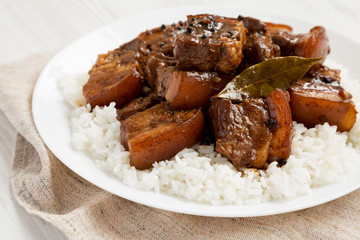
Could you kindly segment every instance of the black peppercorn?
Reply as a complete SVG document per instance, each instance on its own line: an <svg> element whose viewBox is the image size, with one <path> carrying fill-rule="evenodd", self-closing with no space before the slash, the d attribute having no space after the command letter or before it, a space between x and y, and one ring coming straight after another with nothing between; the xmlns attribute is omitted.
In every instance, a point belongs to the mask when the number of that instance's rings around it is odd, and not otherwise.
<svg viewBox="0 0 360 240"><path fill-rule="evenodd" d="M280 159L278 162L278 163L280 167L286 164L287 162L287 160L285 159Z"/></svg>
<svg viewBox="0 0 360 240"><path fill-rule="evenodd" d="M208 37L206 35L202 35L201 37L202 39L206 39Z"/></svg>
<svg viewBox="0 0 360 240"><path fill-rule="evenodd" d="M201 25L205 24L202 22L204 21L202 21L197 22Z"/></svg>
<svg viewBox="0 0 360 240"><path fill-rule="evenodd" d="M170 111L170 115L175 115L176 114L176 110L175 109L171 109Z"/></svg>
<svg viewBox="0 0 360 240"><path fill-rule="evenodd" d="M237 20L241 20L240 21L244 20L244 16L240 15L238 15Z"/></svg>
<svg viewBox="0 0 360 240"><path fill-rule="evenodd" d="M191 22L193 22L197 19L193 18L192 17Z"/></svg>
<svg viewBox="0 0 360 240"><path fill-rule="evenodd" d="M233 36L233 35L232 31L228 31L229 35L232 36Z"/></svg>
<svg viewBox="0 0 360 240"><path fill-rule="evenodd" d="M161 30L164 30L166 27L166 25L162 24L161 26Z"/></svg>
<svg viewBox="0 0 360 240"><path fill-rule="evenodd" d="M276 120L272 118L269 118L267 122L268 127L271 129L275 126L276 122Z"/></svg>
<svg viewBox="0 0 360 240"><path fill-rule="evenodd" d="M190 23L189 26L192 27L194 26L193 23Z"/></svg>
<svg viewBox="0 0 360 240"><path fill-rule="evenodd" d="M164 45L163 41L162 43L161 41L158 45L159 47L163 47Z"/></svg>
<svg viewBox="0 0 360 240"><path fill-rule="evenodd" d="M327 84L332 82L332 79L328 76L323 76L325 77L321 78L321 81L325 83L327 83Z"/></svg>
<svg viewBox="0 0 360 240"><path fill-rule="evenodd" d="M184 22L183 24L183 21L180 21L178 22L180 26L183 26Z"/></svg>
<svg viewBox="0 0 360 240"><path fill-rule="evenodd" d="M215 22L214 18L211 16L209 16L209 20L213 22Z"/></svg>
<svg viewBox="0 0 360 240"><path fill-rule="evenodd" d="M192 31L190 27L187 27L186 29L186 33L191 33Z"/></svg>

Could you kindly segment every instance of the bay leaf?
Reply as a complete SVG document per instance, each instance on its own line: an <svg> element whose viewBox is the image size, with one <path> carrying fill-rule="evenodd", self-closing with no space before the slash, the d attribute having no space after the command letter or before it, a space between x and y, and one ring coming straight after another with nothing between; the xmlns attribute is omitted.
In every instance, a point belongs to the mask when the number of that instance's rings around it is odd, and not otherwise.
<svg viewBox="0 0 360 240"><path fill-rule="evenodd" d="M267 60L251 66L246 69L238 75L230 82L226 86L216 97L229 99L237 101L243 101L249 98L265 97L277 88L280 88L286 90L293 84L304 76L309 69L317 62L323 58L305 58L294 56L287 56L285 57L279 57Z"/></svg>

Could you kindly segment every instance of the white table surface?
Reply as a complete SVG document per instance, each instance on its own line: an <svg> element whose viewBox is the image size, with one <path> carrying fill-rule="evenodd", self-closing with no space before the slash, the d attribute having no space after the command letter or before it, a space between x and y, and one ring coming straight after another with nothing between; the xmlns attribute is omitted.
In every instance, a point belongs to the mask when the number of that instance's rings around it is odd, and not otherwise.
<svg viewBox="0 0 360 240"><path fill-rule="evenodd" d="M265 0L258 1L226 0L210 1L200 0L196 1L190 0L156 0L148 1L126 0L38 0L0 0L0 64L10 62L24 57L31 54L60 48L66 46L76 39L91 31L115 20L138 14L145 13L149 11L193 4L200 5L210 3L220 5L237 7L240 14L246 14L241 11L241 6L261 9L307 19L314 22L318 25L330 26L340 32L360 40L360 0L341 0L317 1L313 0L291 1L277 0L273 1ZM50 224L34 216L30 215L16 203L10 188L10 169L16 131L0 110L0 239L66 239L64 235ZM357 59L358 56L348 56Z"/></svg>

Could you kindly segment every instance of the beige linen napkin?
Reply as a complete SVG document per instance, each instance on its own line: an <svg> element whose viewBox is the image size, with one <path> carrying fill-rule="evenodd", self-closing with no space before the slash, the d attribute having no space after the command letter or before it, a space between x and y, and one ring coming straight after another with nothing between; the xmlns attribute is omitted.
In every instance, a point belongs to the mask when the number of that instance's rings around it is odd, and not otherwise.
<svg viewBox="0 0 360 240"><path fill-rule="evenodd" d="M47 148L39 136L34 125L31 110L31 102L32 92L38 76L41 70L53 54L45 53L32 56L17 62L0 66L0 107L14 126L18 132L11 172L11 180L13 192L18 202L31 214L37 215L49 222L62 231L70 239L353 239L360 238L360 190L332 202L308 209L291 213L265 217L245 218L217 218L186 215L156 209L141 205L113 195L93 185L74 173L59 161Z"/></svg>

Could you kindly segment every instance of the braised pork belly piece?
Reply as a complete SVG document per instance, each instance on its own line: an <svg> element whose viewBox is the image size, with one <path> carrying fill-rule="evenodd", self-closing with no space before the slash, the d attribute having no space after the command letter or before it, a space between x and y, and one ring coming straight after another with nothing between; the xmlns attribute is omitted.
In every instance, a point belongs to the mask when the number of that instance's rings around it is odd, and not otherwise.
<svg viewBox="0 0 360 240"><path fill-rule="evenodd" d="M322 65L321 65L315 69L310 69L306 74L303 79L303 80L312 81L319 81L325 83L331 83L340 84L341 79L340 75L341 71L336 69L332 69L326 66Z"/></svg>
<svg viewBox="0 0 360 240"><path fill-rule="evenodd" d="M158 55L163 54L165 59L166 54L172 55L174 38L182 29L181 23L167 26L163 25L160 27L145 31L136 38L129 42L124 44L117 49L110 51L106 54L99 55L95 64L89 72L90 78L83 88L83 93L86 98L88 103L93 107L107 105L111 102L115 102L117 108L122 107L131 101L141 96L143 92L143 82L147 75L150 81L156 81L156 76L153 77L154 71L151 70L144 72L144 69L147 64L148 54L152 52L158 52Z"/></svg>
<svg viewBox="0 0 360 240"><path fill-rule="evenodd" d="M141 33L134 39L122 45L121 48L131 50L138 51L144 55L148 55L148 53L155 51L160 52L166 55L172 55L173 48L174 44L174 37L183 30L183 22L177 22L179 23L168 25L162 25L159 27L153 29L147 30Z"/></svg>
<svg viewBox="0 0 360 240"><path fill-rule="evenodd" d="M274 43L271 37L275 33L281 31L292 31L292 28L290 26L282 24L278 24L267 22L263 22L258 19L253 18L249 17L245 17L243 21L246 29L247 29L246 40L245 44L243 46L243 53L244 57L239 68L240 72L250 66L272 58L281 56L280 46Z"/></svg>
<svg viewBox="0 0 360 240"><path fill-rule="evenodd" d="M245 35L246 31L243 25L243 22L234 18L229 18L206 14L200 15L188 15L185 24L185 31L176 36L174 44L174 55L177 62L177 68L181 70L189 70L211 71L230 72L236 69L240 63L242 58L242 46L246 39Z"/></svg>
<svg viewBox="0 0 360 240"><path fill-rule="evenodd" d="M159 98L156 94L152 93L151 93L144 97L140 97L132 101L128 104L123 107L124 108L117 109L117 119L121 121L126 119L131 116L137 113L145 110L161 102L161 98Z"/></svg>
<svg viewBox="0 0 360 240"><path fill-rule="evenodd" d="M145 69L146 76L147 82L152 89L156 89L156 87L158 84L158 75L157 73L158 69L162 69L169 66L175 66L176 62L174 58L175 57L168 56L161 52L156 51L150 53L147 58ZM163 97L163 95L160 90L158 94L158 95Z"/></svg>
<svg viewBox="0 0 360 240"><path fill-rule="evenodd" d="M277 89L265 99L259 98L255 98L236 104L227 99L217 99L212 102L209 109L209 113L213 132L216 142L216 150L233 162L234 167L238 170L245 167L261 168L266 167L267 162L278 161L283 159L287 159L290 153L292 121L288 94L282 90Z"/></svg>
<svg viewBox="0 0 360 240"><path fill-rule="evenodd" d="M204 117L201 109L185 110L177 110L169 106L165 101L146 110L133 115L125 120L121 122L121 142L130 152L130 164L138 169L146 169L151 167L153 163L171 158L184 148L192 146L200 141L204 128Z"/></svg>
<svg viewBox="0 0 360 240"><path fill-rule="evenodd" d="M106 54L99 55L95 65L93 67L89 72L90 77L87 83L83 87L83 93L87 101L91 106L91 107L108 105L111 102L115 102L117 107L121 107L125 105L142 94L143 90L142 84L143 82L143 71L138 60L142 57L140 53L136 51L119 48L113 51L110 51Z"/></svg>
<svg viewBox="0 0 360 240"><path fill-rule="evenodd" d="M143 41L142 45L139 50L148 52L157 51L162 53L166 55L173 55L174 40L177 35L183 30L183 24L181 21L177 23L169 25L161 25L160 27L145 31L137 37Z"/></svg>
<svg viewBox="0 0 360 240"><path fill-rule="evenodd" d="M303 34L295 34L291 32L287 31L279 31L274 33L271 37L274 43L280 47L282 56L298 56L306 58L316 58L320 57L324 59L314 66L318 66L325 61L326 56L330 53L329 41L326 32L325 27L317 26L312 28L309 33Z"/></svg>
<svg viewBox="0 0 360 240"><path fill-rule="evenodd" d="M272 162L275 161L279 162L285 160L289 157L291 149L292 138L291 133L293 126L291 111L289 103L290 99L289 93L280 89L276 89L266 97L266 101L269 109L269 114L270 118L267 123L272 133L272 137L269 148L268 162Z"/></svg>
<svg viewBox="0 0 360 240"><path fill-rule="evenodd" d="M264 34L266 33L267 29L267 27L265 23L258 19L250 17L242 17L243 22L244 26L247 30L247 33L255 33L255 32L263 35ZM240 17L241 19L241 16Z"/></svg>
<svg viewBox="0 0 360 240"><path fill-rule="evenodd" d="M275 57L279 57L281 55L279 46L273 43L273 42L270 36L260 34L256 32L255 33L251 33L247 34L246 42L244 45L243 49L244 59L244 63L242 63L242 68L244 69L250 66L261 62Z"/></svg>
<svg viewBox="0 0 360 240"><path fill-rule="evenodd" d="M172 68L165 68L166 73L163 74L163 78L167 77L168 79L161 81L167 81L165 95L166 100L175 108L180 109L190 109L208 106L210 102L210 98L220 92L226 85L234 76L234 74L228 74L212 72L186 71L179 71Z"/></svg>
<svg viewBox="0 0 360 240"><path fill-rule="evenodd" d="M355 109L351 94L349 93L340 86L340 81L339 70L332 70L326 67L322 66L316 70L311 71L301 80L300 80L289 89L290 97L290 103L293 119L309 128L313 127L318 124L323 124L327 122L331 125L336 125L339 131L349 131L355 123L357 111Z"/></svg>
<svg viewBox="0 0 360 240"><path fill-rule="evenodd" d="M244 17L244 25L247 30L246 41L243 49L244 59L240 68L242 70L252 65L268 59L280 56L298 56L306 58L317 58L319 57L324 58L312 68L315 69L321 65L330 51L329 43L325 28L318 26L311 29L309 33L299 34L292 33L292 29L290 26L283 24L278 24L267 22L263 22L258 19L248 17Z"/></svg>
<svg viewBox="0 0 360 240"><path fill-rule="evenodd" d="M233 104L230 100L224 99L213 101L210 106L209 111L212 124L213 133L216 140L216 151L229 159L237 170L239 170L244 167L262 168L265 164L268 154L271 137L271 132L267 125L269 117L268 107L264 99L252 99L239 104Z"/></svg>
<svg viewBox="0 0 360 240"><path fill-rule="evenodd" d="M156 85L154 90L157 95L163 98L165 98L165 95L169 80L171 77L171 73L177 71L176 67L161 67L157 68L157 78Z"/></svg>

